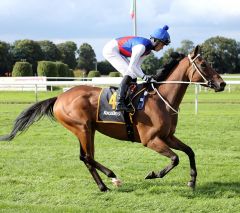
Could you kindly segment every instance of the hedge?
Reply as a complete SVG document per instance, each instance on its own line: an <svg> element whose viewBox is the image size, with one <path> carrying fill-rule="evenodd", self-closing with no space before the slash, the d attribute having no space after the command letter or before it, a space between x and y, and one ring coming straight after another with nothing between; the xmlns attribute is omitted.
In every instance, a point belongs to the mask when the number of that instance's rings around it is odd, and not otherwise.
<svg viewBox="0 0 240 213"><path fill-rule="evenodd" d="M26 62L16 62L13 68L12 75L14 77L29 76L33 76L33 74L32 65L30 63Z"/></svg>
<svg viewBox="0 0 240 213"><path fill-rule="evenodd" d="M99 71L90 71L88 74L89 79L90 78L97 77L101 77L101 75Z"/></svg>
<svg viewBox="0 0 240 213"><path fill-rule="evenodd" d="M70 74L68 65L61 62L55 62L55 64L57 68L57 72L59 77L70 77L69 74Z"/></svg>
<svg viewBox="0 0 240 213"><path fill-rule="evenodd" d="M109 75L109 77L121 77L121 73L117 72L110 72Z"/></svg>
<svg viewBox="0 0 240 213"><path fill-rule="evenodd" d="M55 62L47 61L39 61L38 64L37 70L38 76L54 77L58 77L58 72L57 67Z"/></svg>
<svg viewBox="0 0 240 213"><path fill-rule="evenodd" d="M70 77L74 77L74 73L72 69L68 69L68 73L67 76Z"/></svg>
<svg viewBox="0 0 240 213"><path fill-rule="evenodd" d="M73 73L74 73L74 77L82 77L80 78L86 77L86 76L85 72L78 69L79 70L74 70Z"/></svg>

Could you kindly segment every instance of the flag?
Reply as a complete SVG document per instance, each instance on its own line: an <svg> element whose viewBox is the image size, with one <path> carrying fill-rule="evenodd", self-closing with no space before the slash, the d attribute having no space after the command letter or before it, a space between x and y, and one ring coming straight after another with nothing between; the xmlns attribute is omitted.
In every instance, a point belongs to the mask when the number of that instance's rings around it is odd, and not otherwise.
<svg viewBox="0 0 240 213"><path fill-rule="evenodd" d="M135 17L135 8L136 4L135 6L135 0L131 0L131 6L130 11L130 15L132 19Z"/></svg>

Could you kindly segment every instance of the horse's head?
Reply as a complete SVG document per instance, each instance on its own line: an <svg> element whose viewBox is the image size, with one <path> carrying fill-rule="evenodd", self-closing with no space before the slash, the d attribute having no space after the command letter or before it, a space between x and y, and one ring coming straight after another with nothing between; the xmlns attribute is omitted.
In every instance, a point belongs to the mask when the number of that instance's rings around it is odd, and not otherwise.
<svg viewBox="0 0 240 213"><path fill-rule="evenodd" d="M226 85L226 84L217 72L212 68L208 62L201 57L200 52L200 47L196 46L192 53L188 54L188 58L190 62L190 66L187 71L188 77L192 82L203 82L202 86L206 86L213 89L217 92L223 91Z"/></svg>

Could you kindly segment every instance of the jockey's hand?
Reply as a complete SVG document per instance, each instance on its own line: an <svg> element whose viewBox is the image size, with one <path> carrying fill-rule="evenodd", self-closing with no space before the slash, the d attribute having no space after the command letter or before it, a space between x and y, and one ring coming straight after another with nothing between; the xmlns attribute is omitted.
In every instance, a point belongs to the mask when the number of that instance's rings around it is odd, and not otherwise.
<svg viewBox="0 0 240 213"><path fill-rule="evenodd" d="M156 83L157 82L154 78L153 76L149 75L144 75L142 79L148 83Z"/></svg>

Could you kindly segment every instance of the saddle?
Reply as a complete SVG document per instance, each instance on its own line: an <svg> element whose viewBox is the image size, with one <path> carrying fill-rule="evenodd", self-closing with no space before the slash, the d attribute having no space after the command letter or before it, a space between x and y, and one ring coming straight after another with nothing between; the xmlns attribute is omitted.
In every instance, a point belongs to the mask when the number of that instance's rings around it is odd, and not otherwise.
<svg viewBox="0 0 240 213"><path fill-rule="evenodd" d="M140 110L143 109L145 101L145 98L150 91L152 91L152 87L151 87L150 83L144 83L138 84L134 82L131 82L129 86L126 95L125 100L125 104L130 107L133 108L133 112L130 114L134 114L136 110ZM110 89L112 89L116 91L117 94L118 90L118 87L110 87Z"/></svg>
<svg viewBox="0 0 240 213"><path fill-rule="evenodd" d="M133 123L132 118L134 114L137 110L142 110L144 107L145 101L145 97L147 96L150 86L149 88L150 85L146 83L141 84L131 83L128 89L127 94L125 100L126 104L131 106L133 108L133 112L131 113L123 112L119 112L115 111L116 107L117 93L117 89L119 88L115 87L103 88L99 96L98 102L97 115L96 122L101 123L125 124L129 140L134 141Z"/></svg>

